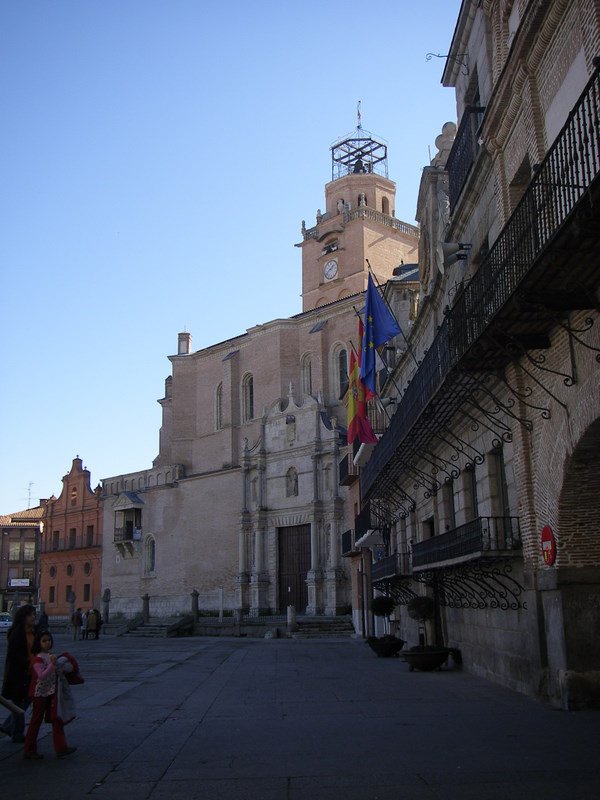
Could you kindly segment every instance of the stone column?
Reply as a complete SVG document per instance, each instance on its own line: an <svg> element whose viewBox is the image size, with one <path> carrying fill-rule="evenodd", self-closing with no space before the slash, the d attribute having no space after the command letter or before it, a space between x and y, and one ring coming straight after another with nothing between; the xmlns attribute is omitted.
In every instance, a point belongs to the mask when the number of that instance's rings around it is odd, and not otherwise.
<svg viewBox="0 0 600 800"><path fill-rule="evenodd" d="M192 615L194 619L194 622L197 622L199 617L199 608L198 601L199 595L198 591L194 589L191 593L192 603Z"/></svg>
<svg viewBox="0 0 600 800"><path fill-rule="evenodd" d="M264 528L261 526L256 529L254 539L254 567L250 582L250 610L252 615L257 615L268 610L268 598L269 574L265 572L264 557L264 549L265 533Z"/></svg>
<svg viewBox="0 0 600 800"><path fill-rule="evenodd" d="M328 566L325 575L325 614L333 616L339 613L339 609L343 604L343 600L340 589L344 578L344 572L340 565L340 549L339 526L335 519L329 524L329 551Z"/></svg>
<svg viewBox="0 0 600 800"><path fill-rule="evenodd" d="M319 541L318 522L314 519L311 523L311 567L307 575L308 601L306 612L307 615L317 615L319 607L319 585L322 580L322 574L319 565Z"/></svg>

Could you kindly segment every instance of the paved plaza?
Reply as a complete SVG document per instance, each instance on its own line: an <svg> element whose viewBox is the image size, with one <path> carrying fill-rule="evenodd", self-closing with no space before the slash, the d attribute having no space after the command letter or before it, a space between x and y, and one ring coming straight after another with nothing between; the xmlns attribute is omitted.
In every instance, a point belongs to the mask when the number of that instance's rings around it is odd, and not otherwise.
<svg viewBox="0 0 600 800"><path fill-rule="evenodd" d="M222 638L139 639L109 637L73 643L63 634L57 636L56 653L68 648L77 656L87 683L75 688L79 717L66 728L69 744L78 745L77 753L63 761L53 758L49 725L43 726L39 750L46 757L39 762L23 761L22 747L0 738L0 785L3 797L41 800L93 798L100 800L350 800L588 800L600 799L600 711L570 713L554 709L457 670L412 674L400 659L378 659L361 640L261 640ZM4 661L5 641L0 645L0 658Z"/></svg>

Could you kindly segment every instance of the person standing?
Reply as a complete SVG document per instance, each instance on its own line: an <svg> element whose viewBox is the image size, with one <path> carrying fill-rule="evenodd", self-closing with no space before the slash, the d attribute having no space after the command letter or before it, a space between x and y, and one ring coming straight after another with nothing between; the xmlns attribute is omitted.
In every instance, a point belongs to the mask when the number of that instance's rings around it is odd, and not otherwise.
<svg viewBox="0 0 600 800"><path fill-rule="evenodd" d="M90 609L88 613L87 626L87 632L88 638L93 639L97 638L97 619L94 610Z"/></svg>
<svg viewBox="0 0 600 800"><path fill-rule="evenodd" d="M31 677L31 666L33 659L31 652L35 634L36 609L31 605L23 605L16 611L12 625L7 634L7 646L4 675L1 694L25 711L29 705L28 689ZM0 731L11 736L13 742L18 743L24 742L25 714L12 712L0 727Z"/></svg>
<svg viewBox="0 0 600 800"><path fill-rule="evenodd" d="M42 721L46 718L52 725L53 745L58 759L76 752L77 747L68 747L64 732L64 723L70 721L71 716L63 721L58 714L57 702L58 682L60 669L57 665L57 656L51 653L53 645L53 638L49 631L37 633L32 648L33 658L33 675L30 687L30 693L33 703L32 716L25 739L24 758L30 760L37 760L44 757L37 752L37 738Z"/></svg>
<svg viewBox="0 0 600 800"><path fill-rule="evenodd" d="M82 609L78 607L73 613L71 617L71 622L73 630L73 640L75 641L79 639L83 620L82 615Z"/></svg>
<svg viewBox="0 0 600 800"><path fill-rule="evenodd" d="M81 635L83 640L87 640L87 624L88 620L89 612L86 611L86 612L82 614L82 618Z"/></svg>

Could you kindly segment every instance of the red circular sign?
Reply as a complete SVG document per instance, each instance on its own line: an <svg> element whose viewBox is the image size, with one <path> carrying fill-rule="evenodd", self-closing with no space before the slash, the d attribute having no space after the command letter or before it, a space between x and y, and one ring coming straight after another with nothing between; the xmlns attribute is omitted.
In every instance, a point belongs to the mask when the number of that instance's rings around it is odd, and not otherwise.
<svg viewBox="0 0 600 800"><path fill-rule="evenodd" d="M547 525L543 528L541 535L541 545L543 558L546 565L551 566L554 564L556 556L556 542L551 527Z"/></svg>

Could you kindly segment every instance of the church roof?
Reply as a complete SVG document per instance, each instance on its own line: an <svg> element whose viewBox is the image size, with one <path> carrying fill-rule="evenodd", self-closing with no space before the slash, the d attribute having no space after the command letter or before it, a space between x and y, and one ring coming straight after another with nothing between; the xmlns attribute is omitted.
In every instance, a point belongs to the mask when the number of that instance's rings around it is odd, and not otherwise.
<svg viewBox="0 0 600 800"><path fill-rule="evenodd" d="M419 282L419 271L418 264L414 263L412 264L401 264L392 271L395 278L400 280L400 282Z"/></svg>

